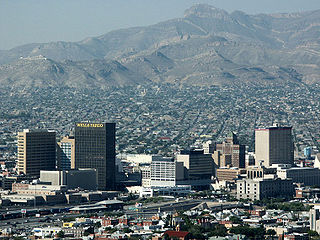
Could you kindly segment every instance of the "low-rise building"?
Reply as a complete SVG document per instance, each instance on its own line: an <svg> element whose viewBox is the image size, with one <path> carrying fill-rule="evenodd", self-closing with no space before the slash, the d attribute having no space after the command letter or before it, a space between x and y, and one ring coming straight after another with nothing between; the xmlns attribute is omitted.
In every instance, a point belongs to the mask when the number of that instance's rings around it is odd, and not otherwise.
<svg viewBox="0 0 320 240"><path fill-rule="evenodd" d="M216 170L216 176L219 182L220 181L234 181L239 178L240 175L246 173L246 171L245 169L231 168L220 168Z"/></svg>
<svg viewBox="0 0 320 240"><path fill-rule="evenodd" d="M293 195L294 189L292 180L288 179L282 179L276 178L272 179L258 178L252 179L244 178L246 179L237 180L237 199L241 199L262 200L263 198L276 197L288 197Z"/></svg>
<svg viewBox="0 0 320 240"><path fill-rule="evenodd" d="M304 187L300 188L296 188L296 193L295 198L302 199L319 198L320 196L320 189L318 188L307 188Z"/></svg>
<svg viewBox="0 0 320 240"><path fill-rule="evenodd" d="M316 168L306 167L298 167L288 168L280 166L278 166L277 171L278 178L285 179L291 178L294 183L301 183L305 185L306 186L320 186L320 169Z"/></svg>
<svg viewBox="0 0 320 240"><path fill-rule="evenodd" d="M315 231L319 234L320 232L320 205L315 205L314 208L310 209L309 215L310 226L310 230Z"/></svg>
<svg viewBox="0 0 320 240"><path fill-rule="evenodd" d="M52 171L40 171L40 181L43 182L47 182L52 184L53 185L64 185L69 189L74 189L79 188L85 190L96 190L97 188L97 173L95 169L70 169L72 170Z"/></svg>
<svg viewBox="0 0 320 240"><path fill-rule="evenodd" d="M62 230L60 227L46 227L42 228L35 228L31 231L34 233L34 236L42 238L47 237L53 237Z"/></svg>
<svg viewBox="0 0 320 240"><path fill-rule="evenodd" d="M10 201L11 204L17 204L22 205L33 206L34 204L38 205L40 204L44 204L45 202L44 198L41 196L23 195L15 194L11 194L9 195L3 195L1 196L2 200L5 200Z"/></svg>
<svg viewBox="0 0 320 240"><path fill-rule="evenodd" d="M17 183L13 183L12 186L12 192L14 192L21 195L55 195L61 193L65 193L67 190L66 186L60 185L62 186L56 185L36 184Z"/></svg>

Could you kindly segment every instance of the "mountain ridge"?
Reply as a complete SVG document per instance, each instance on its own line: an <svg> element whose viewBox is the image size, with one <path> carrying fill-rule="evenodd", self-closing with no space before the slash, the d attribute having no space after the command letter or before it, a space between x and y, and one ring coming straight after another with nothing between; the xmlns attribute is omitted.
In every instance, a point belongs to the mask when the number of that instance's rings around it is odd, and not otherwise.
<svg viewBox="0 0 320 240"><path fill-rule="evenodd" d="M228 12L206 4L198 4L186 10L183 18L176 18L145 27L137 27L112 31L100 36L87 38L78 42L65 42L35 43L24 45L5 51L0 51L0 82L2 86L10 84L37 86L45 85L64 84L68 86L83 88L117 86L140 84L151 82L164 82L182 84L217 84L252 83L268 84L272 81L285 83L289 81L296 83L312 84L318 82L317 75L319 74L320 58L320 10L297 13L261 14L250 15L240 11ZM298 80L287 72L296 72L300 76ZM41 57L31 64L30 60L38 56L46 56L40 61Z"/></svg>

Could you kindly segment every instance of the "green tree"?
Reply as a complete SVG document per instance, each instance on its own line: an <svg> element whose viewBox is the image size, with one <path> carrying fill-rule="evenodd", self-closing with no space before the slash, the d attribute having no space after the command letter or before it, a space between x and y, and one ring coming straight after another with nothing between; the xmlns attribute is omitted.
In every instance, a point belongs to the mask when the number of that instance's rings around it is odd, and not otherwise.
<svg viewBox="0 0 320 240"><path fill-rule="evenodd" d="M264 239L265 231L265 229L261 226L257 228L251 228L247 225L242 225L244 226L238 225L240 226L233 227L230 229L230 233L245 235L246 237L256 239Z"/></svg>
<svg viewBox="0 0 320 240"><path fill-rule="evenodd" d="M276 235L276 231L273 229L269 229L266 231L266 235L271 236L272 236Z"/></svg>
<svg viewBox="0 0 320 240"><path fill-rule="evenodd" d="M227 231L228 231L226 227L224 225L220 224L216 225L213 229L213 230L210 231L208 235L210 237L214 236L218 236L223 237L227 235Z"/></svg>
<svg viewBox="0 0 320 240"><path fill-rule="evenodd" d="M308 234L310 239L319 239L319 235L316 231L310 230L309 229Z"/></svg>
<svg viewBox="0 0 320 240"><path fill-rule="evenodd" d="M241 224L242 222L242 221L239 217L235 216L232 216L229 218L232 223L235 224Z"/></svg>
<svg viewBox="0 0 320 240"><path fill-rule="evenodd" d="M65 236L64 230L63 232L62 230L58 232L57 235L58 238L64 238Z"/></svg>
<svg viewBox="0 0 320 240"><path fill-rule="evenodd" d="M123 232L125 233L129 233L133 232L131 229L127 228L123 228Z"/></svg>
<svg viewBox="0 0 320 240"><path fill-rule="evenodd" d="M101 222L97 222L93 225L97 228L100 228L101 226Z"/></svg>

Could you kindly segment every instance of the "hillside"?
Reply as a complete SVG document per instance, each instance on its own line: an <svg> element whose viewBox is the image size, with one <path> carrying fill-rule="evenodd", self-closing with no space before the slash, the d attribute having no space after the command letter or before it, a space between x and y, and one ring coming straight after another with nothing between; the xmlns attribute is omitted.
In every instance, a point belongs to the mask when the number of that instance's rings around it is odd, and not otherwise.
<svg viewBox="0 0 320 240"><path fill-rule="evenodd" d="M121 86L131 84L142 84L149 81L199 85L208 84L231 84L245 82L252 84L282 83L291 82L312 84L319 82L320 46L320 11L282 14L265 14L251 15L238 11L231 13L206 5L197 5L185 11L184 18L170 20L146 27L138 27L113 31L101 36L86 39L79 42L56 42L24 45L7 51L0 51L0 80L1 86L11 85L24 86L52 86L56 84L77 87L96 87Z"/></svg>

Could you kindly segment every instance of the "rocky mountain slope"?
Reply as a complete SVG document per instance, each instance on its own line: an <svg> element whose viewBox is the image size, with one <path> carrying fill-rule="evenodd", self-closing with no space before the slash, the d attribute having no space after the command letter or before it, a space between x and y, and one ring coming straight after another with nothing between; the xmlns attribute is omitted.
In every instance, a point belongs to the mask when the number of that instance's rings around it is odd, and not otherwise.
<svg viewBox="0 0 320 240"><path fill-rule="evenodd" d="M24 86L47 86L63 85L75 87L95 87L122 86L130 84L142 84L148 82L166 82L182 84L231 84L244 82L252 84L261 84L294 82L311 84L319 82L320 48L320 11L285 14L268 14L249 15L239 11L231 13L206 5L197 5L185 11L184 18L170 20L150 26L125 29L110 32L104 35L74 43L68 42L57 42L25 45L6 51L0 51L0 80L1 86L11 85Z"/></svg>

